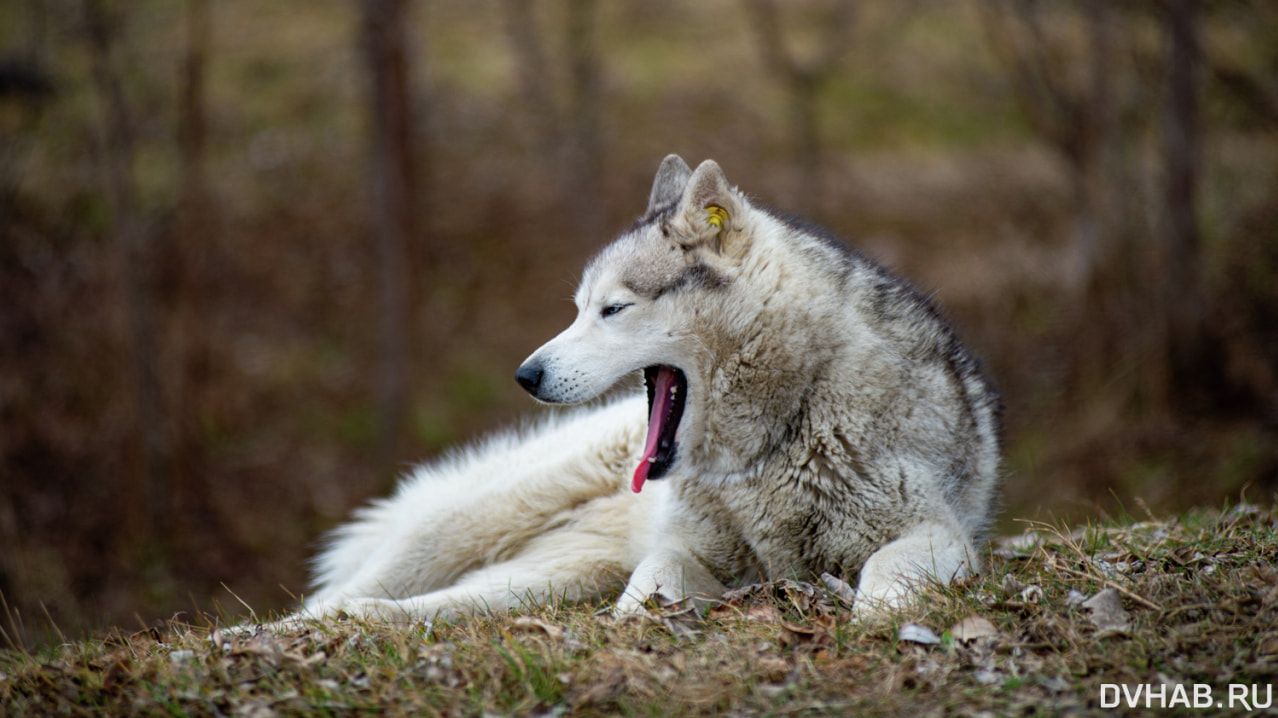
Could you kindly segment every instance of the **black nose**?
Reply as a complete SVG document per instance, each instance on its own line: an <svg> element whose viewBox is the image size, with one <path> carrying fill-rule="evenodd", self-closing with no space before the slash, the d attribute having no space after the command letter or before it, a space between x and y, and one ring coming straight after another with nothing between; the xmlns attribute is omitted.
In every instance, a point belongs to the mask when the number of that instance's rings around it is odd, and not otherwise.
<svg viewBox="0 0 1278 718"><path fill-rule="evenodd" d="M535 396L537 392L544 373L540 363L532 362L520 366L515 375L516 381L527 391Z"/></svg>

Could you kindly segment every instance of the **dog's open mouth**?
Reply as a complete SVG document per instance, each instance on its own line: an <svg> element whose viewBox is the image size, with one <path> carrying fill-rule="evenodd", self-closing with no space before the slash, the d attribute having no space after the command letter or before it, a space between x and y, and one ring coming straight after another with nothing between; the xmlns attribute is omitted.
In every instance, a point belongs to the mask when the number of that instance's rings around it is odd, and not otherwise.
<svg viewBox="0 0 1278 718"><path fill-rule="evenodd" d="M649 402L649 422L641 461L633 476L632 489L638 494L646 480L662 478L675 462L677 448L675 436L687 399L687 379L682 371L671 366L661 365L644 368L644 376Z"/></svg>

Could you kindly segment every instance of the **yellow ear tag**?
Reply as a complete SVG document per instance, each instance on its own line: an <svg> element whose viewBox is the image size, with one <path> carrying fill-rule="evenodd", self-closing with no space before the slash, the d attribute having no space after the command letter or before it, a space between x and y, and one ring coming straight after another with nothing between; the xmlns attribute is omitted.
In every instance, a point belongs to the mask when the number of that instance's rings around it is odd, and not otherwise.
<svg viewBox="0 0 1278 718"><path fill-rule="evenodd" d="M707 219L707 223L716 227L722 228L727 221L729 216L726 210L716 205L711 205L706 207L708 214Z"/></svg>

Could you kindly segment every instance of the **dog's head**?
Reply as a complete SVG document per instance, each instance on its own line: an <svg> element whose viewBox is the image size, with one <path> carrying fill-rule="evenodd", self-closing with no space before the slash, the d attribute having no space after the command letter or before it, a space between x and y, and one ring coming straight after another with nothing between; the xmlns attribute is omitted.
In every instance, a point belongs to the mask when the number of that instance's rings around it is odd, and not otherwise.
<svg viewBox="0 0 1278 718"><path fill-rule="evenodd" d="M750 317L758 311L757 303L733 291L752 242L747 200L729 184L719 165L707 159L693 172L682 159L672 154L661 163L651 191L647 210L633 228L607 247L588 265L575 298L579 314L567 329L532 354L517 371L516 380L539 401L556 404L581 402L596 397L625 376L642 371L648 391L650 419L643 457L632 484L636 492L646 480L662 477L676 464L679 444L701 438L710 372L725 343L745 330Z"/></svg>

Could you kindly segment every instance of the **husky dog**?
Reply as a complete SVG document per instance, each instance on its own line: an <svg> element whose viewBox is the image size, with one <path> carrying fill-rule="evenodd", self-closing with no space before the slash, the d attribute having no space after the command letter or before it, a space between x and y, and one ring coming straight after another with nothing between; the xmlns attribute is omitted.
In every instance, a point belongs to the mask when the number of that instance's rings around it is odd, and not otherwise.
<svg viewBox="0 0 1278 718"><path fill-rule="evenodd" d="M516 380L541 403L574 404L593 399L626 377L642 374L645 393L553 418L530 430L501 436L408 476L394 497L364 509L335 535L317 561L317 590L296 617L345 614L390 620L416 620L537 603L617 596L616 614L643 613L646 604L713 599L730 587L775 578L809 578L828 572L858 582L854 610L864 615L903 605L927 582L946 582L976 569L975 546L989 520L1000 469L999 400L975 361L931 304L904 282L813 229L754 206L711 160L693 170L673 154L660 165L644 216L589 264L575 298L579 315L569 327L530 356L517 371Z"/></svg>

